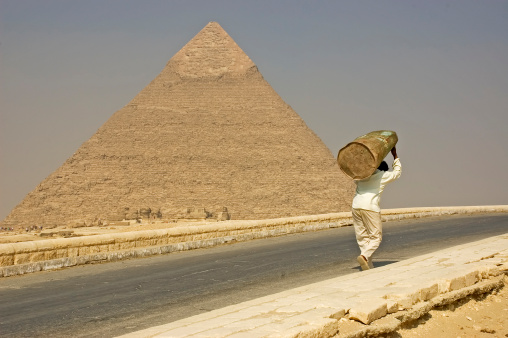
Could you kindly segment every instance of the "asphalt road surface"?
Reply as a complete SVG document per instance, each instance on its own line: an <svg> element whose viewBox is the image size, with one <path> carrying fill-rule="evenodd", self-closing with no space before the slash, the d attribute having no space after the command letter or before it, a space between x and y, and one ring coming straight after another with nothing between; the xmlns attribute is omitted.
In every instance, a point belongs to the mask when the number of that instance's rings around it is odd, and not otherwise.
<svg viewBox="0 0 508 338"><path fill-rule="evenodd" d="M208 311L299 286L360 271L355 259L359 253L352 226L315 232L244 242L218 247L104 264L95 264L13 277L0 278L0 337L110 337L170 322ZM381 266L449 247L501 234L508 233L508 214L503 214L476 216L455 216L383 223L383 242L374 257L374 266Z"/></svg>

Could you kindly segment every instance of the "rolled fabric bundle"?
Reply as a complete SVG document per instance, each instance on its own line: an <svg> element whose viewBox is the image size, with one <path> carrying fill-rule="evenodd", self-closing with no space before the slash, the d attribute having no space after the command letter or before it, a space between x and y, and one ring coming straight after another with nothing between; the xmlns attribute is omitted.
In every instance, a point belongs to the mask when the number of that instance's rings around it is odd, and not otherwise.
<svg viewBox="0 0 508 338"><path fill-rule="evenodd" d="M358 180L366 178L372 175L386 156L396 144L398 141L398 136L394 131L383 130L379 131L373 131L357 138L353 141L349 143L339 151L337 158L338 165L345 174L353 179Z"/></svg>

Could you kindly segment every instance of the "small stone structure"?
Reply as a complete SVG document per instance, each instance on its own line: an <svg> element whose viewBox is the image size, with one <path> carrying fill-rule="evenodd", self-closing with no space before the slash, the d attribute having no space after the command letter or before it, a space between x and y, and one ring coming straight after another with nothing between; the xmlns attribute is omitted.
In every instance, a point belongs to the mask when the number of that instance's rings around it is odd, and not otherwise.
<svg viewBox="0 0 508 338"><path fill-rule="evenodd" d="M224 207L221 212L218 213L217 218L218 221L226 221L231 219L231 216L228 211L227 207Z"/></svg>

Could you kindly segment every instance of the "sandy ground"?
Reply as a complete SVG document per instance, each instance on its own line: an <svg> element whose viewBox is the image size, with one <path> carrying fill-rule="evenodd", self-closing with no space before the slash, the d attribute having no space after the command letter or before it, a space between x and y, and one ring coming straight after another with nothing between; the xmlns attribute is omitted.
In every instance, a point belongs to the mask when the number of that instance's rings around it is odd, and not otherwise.
<svg viewBox="0 0 508 338"><path fill-rule="evenodd" d="M432 310L426 315L415 321L410 323L402 329L385 337L401 337L405 338L426 337L508 337L508 286L508 278L505 277L505 287L498 291L495 290L490 293L466 298L461 300L456 303Z"/></svg>
<svg viewBox="0 0 508 338"><path fill-rule="evenodd" d="M164 229L181 226L198 225L207 224L212 222L200 221L179 221L177 222L169 222L135 223L131 225L111 225L101 226L79 227L70 227L62 226L51 228L44 228L41 230L33 230L27 231L23 230L7 231L0 231L0 244L52 239L56 238L88 236L92 235L107 234L125 232L160 229Z"/></svg>
<svg viewBox="0 0 508 338"><path fill-rule="evenodd" d="M125 225L125 222L120 222L116 224L111 224L99 226L76 227L62 226L27 231L23 229L17 229L12 231L0 230L0 244L42 240L58 238L64 238L95 235L147 230L162 229L184 226L190 226L217 223L217 220L182 220L175 221L149 221L138 223L132 220L130 225ZM394 222L404 222L411 223L428 221L432 219L436 220L453 217L468 217L481 216L480 212L475 214L467 214L449 215L419 218L413 218Z"/></svg>
<svg viewBox="0 0 508 338"><path fill-rule="evenodd" d="M508 277L504 276L504 287L498 290L494 290L488 293L468 297L448 305L434 309L422 317L409 323L405 323L402 328L395 332L374 336L378 338L432 338L436 337L443 338L463 338L488 337L492 338L503 337L508 337ZM336 337L346 337L366 327L364 325L353 320L342 319L339 325L339 333ZM370 325L376 325L375 321Z"/></svg>

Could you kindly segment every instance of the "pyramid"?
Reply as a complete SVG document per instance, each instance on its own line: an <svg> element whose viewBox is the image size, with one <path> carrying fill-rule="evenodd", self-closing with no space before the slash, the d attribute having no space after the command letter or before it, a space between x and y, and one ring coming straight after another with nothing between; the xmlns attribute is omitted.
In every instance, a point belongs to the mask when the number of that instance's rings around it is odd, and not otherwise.
<svg viewBox="0 0 508 338"><path fill-rule="evenodd" d="M331 152L306 124L263 78L257 67L217 22L211 22L170 59L160 74L124 107L117 112L59 168L45 179L16 206L2 223L13 226L40 225L62 225L100 220L113 221L143 217L178 220L196 212L204 218L213 218L227 210L230 219L261 219L327 213L349 210L353 192L352 182L341 173Z"/></svg>

